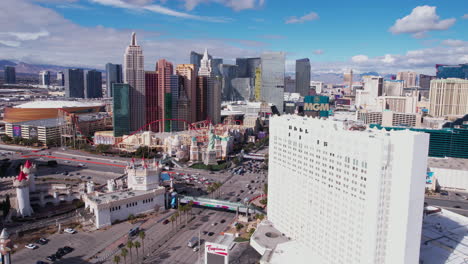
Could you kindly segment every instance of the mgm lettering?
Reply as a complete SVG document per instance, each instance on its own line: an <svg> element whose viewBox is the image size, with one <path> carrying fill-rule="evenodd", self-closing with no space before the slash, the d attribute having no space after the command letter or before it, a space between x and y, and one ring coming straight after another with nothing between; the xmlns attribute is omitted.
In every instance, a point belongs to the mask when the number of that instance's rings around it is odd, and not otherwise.
<svg viewBox="0 0 468 264"><path fill-rule="evenodd" d="M304 106L304 110L307 111L329 111L330 107L329 108L329 104L313 103L305 103Z"/></svg>

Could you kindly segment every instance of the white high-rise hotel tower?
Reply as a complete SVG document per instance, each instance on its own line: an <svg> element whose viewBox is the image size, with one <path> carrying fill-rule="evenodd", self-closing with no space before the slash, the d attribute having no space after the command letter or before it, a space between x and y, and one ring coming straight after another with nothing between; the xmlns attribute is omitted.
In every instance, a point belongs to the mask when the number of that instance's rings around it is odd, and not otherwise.
<svg viewBox="0 0 468 264"><path fill-rule="evenodd" d="M136 34L132 32L131 44L126 49L124 56L124 82L130 85L129 99L130 103L130 127L132 132L135 131L144 125L146 120L145 115L145 82L144 59L142 48L137 43L136 38Z"/></svg>
<svg viewBox="0 0 468 264"><path fill-rule="evenodd" d="M344 123L330 120L314 119L296 116L282 116L270 118L270 136L268 188L268 218L279 231L294 240L283 245L294 243L293 253L287 254L288 263L300 263L413 264L419 262L419 258L428 146L428 134L405 131L353 131Z"/></svg>

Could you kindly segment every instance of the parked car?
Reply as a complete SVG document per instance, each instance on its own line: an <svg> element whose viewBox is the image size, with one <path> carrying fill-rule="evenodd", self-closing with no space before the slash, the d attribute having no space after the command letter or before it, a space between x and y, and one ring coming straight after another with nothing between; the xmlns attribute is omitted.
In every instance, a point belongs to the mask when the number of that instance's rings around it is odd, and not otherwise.
<svg viewBox="0 0 468 264"><path fill-rule="evenodd" d="M74 249L72 247L66 246L62 248L64 249L63 250L65 254L67 254L73 251Z"/></svg>
<svg viewBox="0 0 468 264"><path fill-rule="evenodd" d="M170 221L167 219L166 218L163 222L164 225L168 224Z"/></svg>
<svg viewBox="0 0 468 264"><path fill-rule="evenodd" d="M38 246L34 244L30 243L30 244L25 245L26 248L31 249L33 250L38 248Z"/></svg>
<svg viewBox="0 0 468 264"><path fill-rule="evenodd" d="M65 228L64 231L65 233L74 234L77 232L77 231L72 228Z"/></svg>
<svg viewBox="0 0 468 264"><path fill-rule="evenodd" d="M54 261L57 259L55 255L53 254L54 255L47 256L46 259L53 262Z"/></svg>
<svg viewBox="0 0 468 264"><path fill-rule="evenodd" d="M36 243L43 245L47 244L49 240L45 238L41 238L37 240Z"/></svg>

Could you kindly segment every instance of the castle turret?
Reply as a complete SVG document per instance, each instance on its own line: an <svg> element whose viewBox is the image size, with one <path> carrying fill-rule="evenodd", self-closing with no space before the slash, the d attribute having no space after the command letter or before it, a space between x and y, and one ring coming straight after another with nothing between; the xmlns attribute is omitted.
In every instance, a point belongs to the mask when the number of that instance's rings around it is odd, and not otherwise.
<svg viewBox="0 0 468 264"><path fill-rule="evenodd" d="M17 178L13 181L13 185L16 189L17 209L17 213L21 216L23 217L32 215L33 211L30 205L29 189L30 183L30 182L27 175L21 170Z"/></svg>
<svg viewBox="0 0 468 264"><path fill-rule="evenodd" d="M86 186L87 190L87 193L90 194L94 192L94 183L95 182L91 181L89 182L88 182Z"/></svg>
<svg viewBox="0 0 468 264"><path fill-rule="evenodd" d="M5 227L0 234L0 260L2 264L11 264L11 247L11 242L9 238L9 235Z"/></svg>
<svg viewBox="0 0 468 264"><path fill-rule="evenodd" d="M115 190L115 183L113 179L109 179L108 181L107 179L107 186L108 192L114 192Z"/></svg>
<svg viewBox="0 0 468 264"><path fill-rule="evenodd" d="M126 167L126 169L128 188L134 190L144 190L144 191L156 189L159 187L160 178L160 174L162 170L162 166L156 162L151 163L149 164L143 160L140 166L133 166L131 165Z"/></svg>

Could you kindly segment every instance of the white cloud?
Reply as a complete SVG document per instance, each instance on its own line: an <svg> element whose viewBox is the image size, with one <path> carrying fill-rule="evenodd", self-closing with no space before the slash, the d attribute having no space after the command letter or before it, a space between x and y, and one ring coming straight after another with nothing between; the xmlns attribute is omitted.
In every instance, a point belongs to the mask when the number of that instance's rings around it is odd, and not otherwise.
<svg viewBox="0 0 468 264"><path fill-rule="evenodd" d="M369 60L368 56L364 55L357 55L355 56L354 56L351 58L352 62L357 63L363 63Z"/></svg>
<svg viewBox="0 0 468 264"><path fill-rule="evenodd" d="M410 14L402 18L397 20L393 26L389 29L393 34L408 33L413 35L413 37L419 38L424 37L427 32L435 30L446 30L452 26L455 23L456 19L452 18L441 20L439 16L436 13L436 7L424 5L414 8Z"/></svg>
<svg viewBox="0 0 468 264"><path fill-rule="evenodd" d="M1 40L0 39L0 44L11 47L18 47L22 44L21 43L17 41Z"/></svg>
<svg viewBox="0 0 468 264"><path fill-rule="evenodd" d="M381 61L388 64L391 64L395 62L395 58L391 55L390 54L386 54L382 60Z"/></svg>
<svg viewBox="0 0 468 264"><path fill-rule="evenodd" d="M225 18L211 17L194 15L187 13L178 11L159 5L154 4L150 5L140 5L134 4L136 1L122 0L90 0L90 1L98 4L120 8L128 9L132 10L141 11L145 10L165 15L172 16L180 18L188 19L205 21L210 22L226 22L232 19ZM152 2L150 1L137 1L141 3L146 2Z"/></svg>
<svg viewBox="0 0 468 264"><path fill-rule="evenodd" d="M46 30L42 30L39 32L31 32L33 33L25 32L8 32L7 34L11 35L22 41L27 40L35 40L41 37L45 37L49 35L49 32L45 31Z"/></svg>
<svg viewBox="0 0 468 264"><path fill-rule="evenodd" d="M462 17L462 19L468 19L468 14L464 14Z"/></svg>
<svg viewBox="0 0 468 264"><path fill-rule="evenodd" d="M11 59L23 61L29 63L52 64L68 66L89 67L103 69L106 62L123 63L123 54L130 41L131 30L107 28L102 26L88 27L78 25L64 18L51 9L32 3L27 0L0 0L0 49L1 59ZM241 40L211 39L202 38L198 40L180 38L168 36L159 40L160 32L137 30L138 43L142 46L145 57L145 68L154 70L156 59L165 58L174 63L188 63L190 50L202 52L206 46L214 57L223 57L228 63L237 57L250 56L259 56L259 47L245 45L258 45L258 43ZM44 36L45 30L49 35ZM7 28L8 32L1 32ZM18 36L26 40L19 40ZM24 35L15 34L20 32ZM8 34L14 32L15 35Z"/></svg>
<svg viewBox="0 0 468 264"><path fill-rule="evenodd" d="M298 18L299 17L293 16L288 18L285 22L287 24L299 23L303 23L307 21L310 21L319 19L319 18L318 14L314 12L311 12L307 14Z"/></svg>
<svg viewBox="0 0 468 264"><path fill-rule="evenodd" d="M218 3L233 9L233 10L238 11L242 10L259 8L259 7L263 6L264 2L264 0L183 0L185 3L185 8L189 11L193 10L195 8L199 5L205 3Z"/></svg>
<svg viewBox="0 0 468 264"><path fill-rule="evenodd" d="M317 55L321 55L325 53L324 52L322 49L316 49L318 50L314 50L313 53Z"/></svg>
<svg viewBox="0 0 468 264"><path fill-rule="evenodd" d="M443 39L442 44L447 46L458 47L463 46L468 44L468 42L466 41L451 39L446 39L448 40L444 40Z"/></svg>

